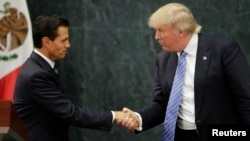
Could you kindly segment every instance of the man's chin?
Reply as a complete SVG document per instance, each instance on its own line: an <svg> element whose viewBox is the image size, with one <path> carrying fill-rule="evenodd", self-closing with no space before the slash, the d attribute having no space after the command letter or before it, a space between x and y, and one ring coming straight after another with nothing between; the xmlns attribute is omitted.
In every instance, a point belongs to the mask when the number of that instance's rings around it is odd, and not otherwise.
<svg viewBox="0 0 250 141"><path fill-rule="evenodd" d="M162 48L164 51L168 51L170 50L166 47L162 46Z"/></svg>

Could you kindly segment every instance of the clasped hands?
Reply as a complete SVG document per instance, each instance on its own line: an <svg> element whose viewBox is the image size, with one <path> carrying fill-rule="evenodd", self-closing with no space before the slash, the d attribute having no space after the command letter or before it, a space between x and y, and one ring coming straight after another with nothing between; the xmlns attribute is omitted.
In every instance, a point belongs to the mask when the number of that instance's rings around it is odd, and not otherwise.
<svg viewBox="0 0 250 141"><path fill-rule="evenodd" d="M133 111L125 107L122 111L115 111L115 120L114 120L116 124L126 128L131 131L133 131L137 129L138 129L140 123L139 118Z"/></svg>

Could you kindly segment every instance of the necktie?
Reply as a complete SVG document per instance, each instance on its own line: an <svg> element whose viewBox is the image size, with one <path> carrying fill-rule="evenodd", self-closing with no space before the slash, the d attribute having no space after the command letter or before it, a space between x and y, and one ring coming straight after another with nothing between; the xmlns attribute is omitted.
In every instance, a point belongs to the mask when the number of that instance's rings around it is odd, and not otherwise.
<svg viewBox="0 0 250 141"><path fill-rule="evenodd" d="M53 74L57 77L59 77L59 74L58 69L55 63L53 70Z"/></svg>
<svg viewBox="0 0 250 141"><path fill-rule="evenodd" d="M170 95L165 117L163 133L162 137L162 141L174 141L175 132L175 128L178 114L179 106L182 94L182 89L184 81L185 72L186 68L186 54L185 52L181 52L180 60L179 61L176 71L173 83L172 89Z"/></svg>

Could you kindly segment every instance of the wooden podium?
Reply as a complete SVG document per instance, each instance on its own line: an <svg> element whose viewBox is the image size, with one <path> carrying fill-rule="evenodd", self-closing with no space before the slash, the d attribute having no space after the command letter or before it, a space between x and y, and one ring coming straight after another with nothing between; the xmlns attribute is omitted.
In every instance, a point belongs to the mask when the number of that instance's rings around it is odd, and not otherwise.
<svg viewBox="0 0 250 141"><path fill-rule="evenodd" d="M26 141L27 139L27 131L22 121L14 108L12 101L6 100L0 100L0 141Z"/></svg>

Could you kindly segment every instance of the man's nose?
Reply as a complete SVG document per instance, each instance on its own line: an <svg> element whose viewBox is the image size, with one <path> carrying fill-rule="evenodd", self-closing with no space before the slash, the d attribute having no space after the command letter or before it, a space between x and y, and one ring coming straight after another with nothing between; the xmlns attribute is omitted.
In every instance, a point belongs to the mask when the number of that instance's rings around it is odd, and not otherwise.
<svg viewBox="0 0 250 141"><path fill-rule="evenodd" d="M159 40L160 37L159 32L160 31L156 31L155 36L155 40Z"/></svg>

